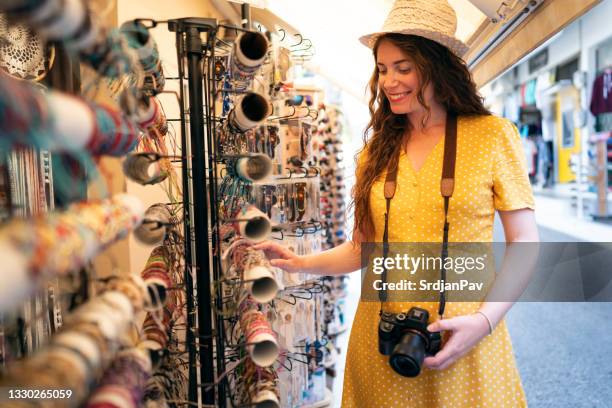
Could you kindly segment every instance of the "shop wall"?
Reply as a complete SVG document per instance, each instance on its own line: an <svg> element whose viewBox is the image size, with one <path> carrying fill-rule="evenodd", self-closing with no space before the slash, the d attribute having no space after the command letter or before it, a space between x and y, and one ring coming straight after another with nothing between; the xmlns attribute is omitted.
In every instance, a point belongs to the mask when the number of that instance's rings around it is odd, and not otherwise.
<svg viewBox="0 0 612 408"><path fill-rule="evenodd" d="M126 0L118 0L118 23L137 18L150 18L163 20L186 17L210 17L222 19L220 14L209 0L175 0L171 1L163 0L136 1ZM178 72L175 43L175 34L167 30L167 25L162 25L150 30L158 45L160 55L166 77L176 77ZM156 203L168 203L168 198L162 189L157 186L141 186L127 180L127 192L140 198L146 207ZM131 273L140 273L153 248L139 243L130 235L129 246L130 269ZM177 98L171 91L179 92L178 81L172 80L166 80L165 92L158 97L168 118L179 118L179 107ZM171 130L175 135L176 141L180 146L180 125L175 122L170 124ZM169 134L167 140L168 149L172 153L172 144L169 140L174 137ZM176 168L180 186L180 168Z"/></svg>
<svg viewBox="0 0 612 408"><path fill-rule="evenodd" d="M612 14L612 0L606 0L596 6L574 23L565 28L547 47L549 51L549 57L547 66L529 75L527 62L520 64L516 83L521 84L536 76L540 72L554 67L580 54L580 69L588 73L587 84L591 83L595 75L595 59L594 52L596 46L612 36L612 25L610 21ZM588 96L590 100L590 88Z"/></svg>
<svg viewBox="0 0 612 408"><path fill-rule="evenodd" d="M554 67L574 57L580 53L580 30L577 24L572 24L563 30L557 37L553 37L553 41L547 46L548 50L548 64L544 67L530 74L527 61L519 65L517 84L525 83L530 79L535 77L541 72Z"/></svg>

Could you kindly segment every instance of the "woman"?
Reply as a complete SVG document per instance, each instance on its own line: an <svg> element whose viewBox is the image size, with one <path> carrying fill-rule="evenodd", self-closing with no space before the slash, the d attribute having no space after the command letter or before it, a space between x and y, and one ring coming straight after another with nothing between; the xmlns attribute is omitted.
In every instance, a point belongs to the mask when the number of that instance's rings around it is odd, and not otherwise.
<svg viewBox="0 0 612 408"><path fill-rule="evenodd" d="M449 242L491 242L495 209L499 212L507 242L538 241L538 236L533 213L534 205L518 131L510 122L490 115L485 108L461 56L468 48L455 38L456 15L445 0L397 0L381 32L363 37L362 41L373 48L376 65L370 84L370 134L359 156L354 190L355 228L352 241L320 254L299 257L277 244L267 243L258 245L273 259L272 264L290 272L300 271L325 275L336 275L360 269L361 242L382 242L385 222L386 202L383 190L388 167L398 169L395 195L391 201L388 231L388 242L443 242L444 200L440 193L446 122L452 116L457 116L457 140L454 190L448 212ZM378 352L378 332L380 304L361 300L357 310L349 342L343 392L343 407L520 407L526 404L507 329L503 317L511 306L511 302L447 303L443 320L436 320L438 303L386 302L384 311L405 312L415 305L428 310L430 315L429 331L444 331L449 335L438 354L425 358L420 375L412 378L400 376L389 365L389 358Z"/></svg>

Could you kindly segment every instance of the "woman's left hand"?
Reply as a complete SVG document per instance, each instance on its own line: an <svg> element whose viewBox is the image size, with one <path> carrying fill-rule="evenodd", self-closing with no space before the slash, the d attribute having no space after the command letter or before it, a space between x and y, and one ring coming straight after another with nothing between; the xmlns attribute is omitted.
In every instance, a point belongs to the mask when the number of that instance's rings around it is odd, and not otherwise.
<svg viewBox="0 0 612 408"><path fill-rule="evenodd" d="M442 370L447 368L460 358L466 354L487 335L489 334L489 326L485 317L477 313L475 314L460 316L448 319L439 320L429 325L427 329L431 332L446 331L452 332L450 337L441 350L434 356L425 358L423 366L433 369Z"/></svg>

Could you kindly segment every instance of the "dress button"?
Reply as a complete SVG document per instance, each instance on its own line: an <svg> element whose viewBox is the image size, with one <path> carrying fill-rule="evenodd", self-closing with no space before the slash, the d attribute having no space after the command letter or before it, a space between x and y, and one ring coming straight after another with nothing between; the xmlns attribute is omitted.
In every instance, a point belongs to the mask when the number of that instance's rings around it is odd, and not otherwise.
<svg viewBox="0 0 612 408"><path fill-rule="evenodd" d="M418 183L416 182L414 182L412 183L413 187L418 187Z"/></svg>

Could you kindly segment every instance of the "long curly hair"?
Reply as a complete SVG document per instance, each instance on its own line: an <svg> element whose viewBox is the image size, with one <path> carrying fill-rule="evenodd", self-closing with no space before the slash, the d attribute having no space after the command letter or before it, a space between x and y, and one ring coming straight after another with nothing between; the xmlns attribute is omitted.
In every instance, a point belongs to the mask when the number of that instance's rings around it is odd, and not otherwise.
<svg viewBox="0 0 612 408"><path fill-rule="evenodd" d="M365 241L374 239L374 227L369 198L372 185L388 166L398 166L399 152L414 126L404 114L397 115L392 112L387 97L379 88L379 73L376 67L369 82L370 95L369 108L371 118L363 136L364 146L357 154L356 159L363 154L365 158L358 161L355 184L352 191L353 199L351 204L355 210L355 230L361 233ZM414 63L420 83L416 98L426 111L422 124L424 127L430 116L430 108L426 103L424 97L425 88L431 83L433 87L434 98L450 113L457 115L491 115L485 107L465 62L445 47L424 37L400 34L387 34L378 38L373 48L375 60L378 48L382 40L388 40L403 51Z"/></svg>

